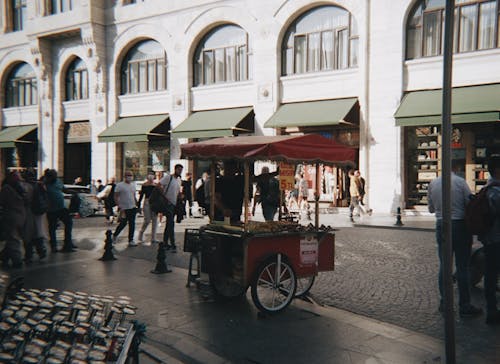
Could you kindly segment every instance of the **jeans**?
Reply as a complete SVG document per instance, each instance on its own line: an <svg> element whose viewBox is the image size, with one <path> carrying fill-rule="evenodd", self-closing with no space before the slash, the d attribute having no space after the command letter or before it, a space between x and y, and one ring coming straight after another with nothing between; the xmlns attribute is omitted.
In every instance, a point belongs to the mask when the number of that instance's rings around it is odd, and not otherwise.
<svg viewBox="0 0 500 364"><path fill-rule="evenodd" d="M273 205L269 205L264 203L262 203L262 208L263 214L265 221L273 221L274 219L274 217L277 211L277 207Z"/></svg>
<svg viewBox="0 0 500 364"><path fill-rule="evenodd" d="M57 221L60 220L63 222L65 228L64 233L64 244L63 248L73 248L72 237L72 227L73 221L68 209L64 208L56 211L51 211L47 212L50 244L53 250L55 250L57 246L56 232L57 226Z"/></svg>
<svg viewBox="0 0 500 364"><path fill-rule="evenodd" d="M167 213L163 213L166 219L166 225L164 230L163 241L167 246L169 240L171 246L175 246L175 235L174 228L175 224L174 217L174 211L168 211Z"/></svg>
<svg viewBox="0 0 500 364"><path fill-rule="evenodd" d="M151 211L149 200L147 197L144 202L143 211L144 217L144 221L142 226L140 230L141 236L142 238L142 234L146 231L147 226L151 223L152 225L152 235L151 239L152 241L156 241L157 219L157 213Z"/></svg>
<svg viewBox="0 0 500 364"><path fill-rule="evenodd" d="M491 244L484 245L485 261L484 287L485 289L485 297L488 311L497 311L497 303L496 292L497 280L498 274L500 270L500 243L493 243Z"/></svg>
<svg viewBox="0 0 500 364"><path fill-rule="evenodd" d="M128 241L131 242L134 240L135 225L136 213L136 208L131 208L133 209L128 209L124 210L125 214L125 216L120 215L119 224L116 229L113 235L117 237L127 224L127 222L129 226L128 237Z"/></svg>
<svg viewBox="0 0 500 364"><path fill-rule="evenodd" d="M470 303L470 291L469 268L469 264L471 253L472 236L468 232L464 220L451 220L451 231L452 249L455 258L456 276L459 294L459 307L467 307ZM442 250L443 237L442 234L442 221L440 218L436 223L436 237L438 248L438 253L440 262L439 273L439 289L442 301L444 296L443 277L444 272Z"/></svg>

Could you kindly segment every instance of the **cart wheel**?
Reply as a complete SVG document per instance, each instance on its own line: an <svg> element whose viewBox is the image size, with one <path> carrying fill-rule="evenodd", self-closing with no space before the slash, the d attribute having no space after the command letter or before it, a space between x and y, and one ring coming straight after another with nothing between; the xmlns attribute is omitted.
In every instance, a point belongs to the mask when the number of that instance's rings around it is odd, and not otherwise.
<svg viewBox="0 0 500 364"><path fill-rule="evenodd" d="M315 281L315 276L311 276L307 277L297 278L297 288L295 293L295 297L302 297L307 295Z"/></svg>
<svg viewBox="0 0 500 364"><path fill-rule="evenodd" d="M213 288L218 297L218 298L229 299L234 299L242 297L246 292L247 287L244 287L233 279L224 275L210 274L210 281Z"/></svg>
<svg viewBox="0 0 500 364"><path fill-rule="evenodd" d="M293 269L281 254L279 254L268 259L261 263L256 271L256 275L252 282L251 292L253 301L255 305L260 311L271 314L279 312L288 306L293 298L296 290L296 276Z"/></svg>

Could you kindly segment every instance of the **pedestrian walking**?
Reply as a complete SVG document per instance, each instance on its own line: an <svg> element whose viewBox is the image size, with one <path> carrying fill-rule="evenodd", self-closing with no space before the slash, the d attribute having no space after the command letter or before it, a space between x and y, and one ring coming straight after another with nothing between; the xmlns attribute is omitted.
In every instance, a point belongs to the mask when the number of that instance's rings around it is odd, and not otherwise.
<svg viewBox="0 0 500 364"><path fill-rule="evenodd" d="M452 161L451 186L451 227L452 231L451 240L452 249L455 257L456 274L459 296L459 314L463 317L478 315L482 313L481 309L472 305L470 296L469 263L471 252L472 237L468 231L464 220L465 214L465 208L472 194L470 189L465 180L456 174L459 169L459 165L456 160ZM443 282L443 259L442 246L443 242L442 203L442 175L431 181L428 188L428 211L435 214L436 220L436 237L438 248L438 254L440 262L438 280L440 296L439 312L444 312L444 306L443 297L444 293Z"/></svg>
<svg viewBox="0 0 500 364"><path fill-rule="evenodd" d="M143 216L144 214L144 220L139 232L138 242L143 243L144 241L144 233L146 230L148 225L151 223L151 243L156 243L157 219L157 213L152 211L150 205L150 200L151 194L156 185L154 182L154 174L150 173L147 177L146 181L142 184L139 196L138 204L138 208L141 209L141 203L144 198L144 202L142 206Z"/></svg>
<svg viewBox="0 0 500 364"><path fill-rule="evenodd" d="M273 221L277 211L280 201L280 194L279 181L275 177L278 173L277 171L272 173L269 172L269 167L263 166L260 175L254 178L257 183L257 189L260 193L260 200L263 214L265 221Z"/></svg>
<svg viewBox="0 0 500 364"><path fill-rule="evenodd" d="M133 181L133 175L131 171L125 171L124 180L116 185L114 195L114 199L118 208L119 223L113 235L113 241L116 241L122 230L128 225L128 244L131 248L138 245L134 240L135 226L135 222L137 210L136 191L136 185Z"/></svg>
<svg viewBox="0 0 500 364"><path fill-rule="evenodd" d="M478 237L484 246L485 262L484 285L484 291L486 302L486 310L487 308L486 321L487 324L500 325L500 312L497 306L497 282L500 271L500 153L491 155L488 160L488 169L490 176L487 185L487 196L493 221L491 228L485 233Z"/></svg>
<svg viewBox="0 0 500 364"><path fill-rule="evenodd" d="M298 201L299 209L301 212L305 212L308 220L311 220L311 213L310 206L308 200L308 189L309 191L308 183L304 176L304 172L300 172L298 176L298 183L297 187L298 191Z"/></svg>
<svg viewBox="0 0 500 364"><path fill-rule="evenodd" d="M37 181L35 173L32 169L27 169L24 173L24 185L27 192L27 198L28 202L26 210L27 214L26 225L24 232L25 262L28 264L32 263L33 255L35 249L40 260L46 258L46 253L45 238L43 230L43 220L48 208L48 196L45 186L41 181Z"/></svg>
<svg viewBox="0 0 500 364"><path fill-rule="evenodd" d="M207 172L203 172L201 177L196 181L195 186L195 200L198 204L201 209L203 214L207 214L208 213L205 201L205 182L207 181L208 177L209 176Z"/></svg>
<svg viewBox="0 0 500 364"><path fill-rule="evenodd" d="M12 171L7 173L2 185L0 193L0 206L2 210L2 230L5 243L4 249L1 253L2 268L9 268L9 262L12 262L12 268L22 268L22 253L23 231L26 219L26 213L25 192L21 183L21 177L18 171Z"/></svg>
<svg viewBox="0 0 500 364"><path fill-rule="evenodd" d="M95 185L96 194L100 193L100 191L101 193L103 189L104 191L105 186L103 184L101 179L97 179Z"/></svg>
<svg viewBox="0 0 500 364"><path fill-rule="evenodd" d="M62 182L57 177L57 171L53 169L47 169L44 174L44 182L47 190L48 202L47 216L49 231L49 241L52 252L57 252L57 242L56 233L58 220L64 224L64 243L61 252L75 252L75 247L72 241L72 231L73 221L68 208L65 207Z"/></svg>
<svg viewBox="0 0 500 364"><path fill-rule="evenodd" d="M184 208L185 210L187 206L187 216L192 217L193 198L192 185L192 173L188 172L187 172L185 176L185 178L182 182L182 191L184 199L183 198Z"/></svg>
<svg viewBox="0 0 500 364"><path fill-rule="evenodd" d="M105 214L105 218L108 223L112 224L114 220L115 215L114 210L114 206L116 206L114 197L116 185L114 176L108 180L107 184L102 191L98 193L97 197L104 202Z"/></svg>
<svg viewBox="0 0 500 364"><path fill-rule="evenodd" d="M366 193L365 188L366 183L359 170L353 172L352 169L349 173L349 179L350 183L349 190L351 198L350 205L350 216L351 222L354 222L354 209L358 209L358 215L366 214L371 215L373 210L366 207L363 200Z"/></svg>
<svg viewBox="0 0 500 364"><path fill-rule="evenodd" d="M176 164L174 168L174 173L165 175L160 181L160 185L162 186L165 196L169 202L173 205L173 208L165 213L166 223L165 230L164 228L163 242L166 248L170 250L174 253L176 252L175 231L174 210L177 203L177 199L180 192L181 186L180 178L182 173L183 167L181 164Z"/></svg>

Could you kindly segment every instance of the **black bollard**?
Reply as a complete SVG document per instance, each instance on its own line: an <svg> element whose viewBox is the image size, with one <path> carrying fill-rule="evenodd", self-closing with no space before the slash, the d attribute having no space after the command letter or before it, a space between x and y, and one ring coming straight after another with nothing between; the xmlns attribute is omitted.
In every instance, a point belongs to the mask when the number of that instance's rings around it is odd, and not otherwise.
<svg viewBox="0 0 500 364"><path fill-rule="evenodd" d="M172 272L167 266L166 260L165 243L161 241L158 245L157 260L156 266L155 266L154 270L151 271L151 273L158 274L168 273Z"/></svg>
<svg viewBox="0 0 500 364"><path fill-rule="evenodd" d="M397 209L397 213L396 215L397 219L395 224L393 225L398 226L403 226L404 224L402 223L401 216L401 209L399 206Z"/></svg>
<svg viewBox="0 0 500 364"><path fill-rule="evenodd" d="M118 259L114 257L113 250L113 246L112 231L108 229L106 232L106 236L104 248L104 253L102 257L98 260L105 261L115 260Z"/></svg>

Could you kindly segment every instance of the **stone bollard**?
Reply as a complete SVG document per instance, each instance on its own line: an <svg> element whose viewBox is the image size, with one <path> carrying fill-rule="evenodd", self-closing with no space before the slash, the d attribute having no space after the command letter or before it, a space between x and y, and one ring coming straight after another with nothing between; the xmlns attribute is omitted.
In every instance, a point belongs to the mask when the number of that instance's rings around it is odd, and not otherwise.
<svg viewBox="0 0 500 364"><path fill-rule="evenodd" d="M397 217L396 223L393 225L398 226L403 226L404 224L402 223L401 216L401 209L399 206L397 209L396 219Z"/></svg>
<svg viewBox="0 0 500 364"><path fill-rule="evenodd" d="M161 241L158 245L157 260L156 266L155 266L154 270L151 271L151 273L158 274L168 273L172 272L167 266L166 260L165 243Z"/></svg>
<svg viewBox="0 0 500 364"><path fill-rule="evenodd" d="M113 246L112 231L108 229L106 232L106 236L104 248L104 253L102 257L98 260L105 261L115 260L118 259L114 257L113 250Z"/></svg>

